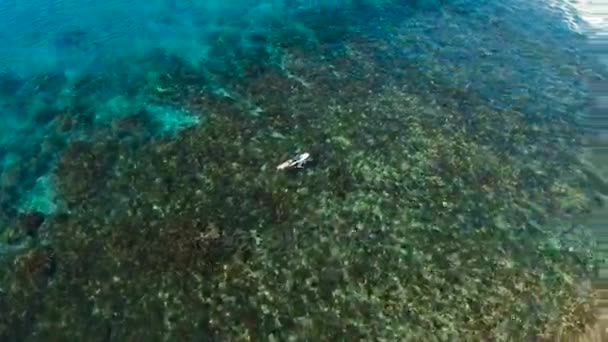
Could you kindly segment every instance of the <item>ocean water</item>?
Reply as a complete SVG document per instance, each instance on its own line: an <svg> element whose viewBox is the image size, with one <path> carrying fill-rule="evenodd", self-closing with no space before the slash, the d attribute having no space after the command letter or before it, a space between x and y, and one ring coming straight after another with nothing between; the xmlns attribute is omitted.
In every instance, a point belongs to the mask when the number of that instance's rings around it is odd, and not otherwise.
<svg viewBox="0 0 608 342"><path fill-rule="evenodd" d="M608 194L600 192L602 181L580 156L589 127L590 80L604 79L606 71L587 47L593 25L572 2L541 0L475 1L471 0L193 1L100 1L8 0L0 3L0 313L0 340L182 341L419 340L525 340L580 333L593 319L590 293L582 284L592 277L599 261L593 236L580 219Z"/></svg>

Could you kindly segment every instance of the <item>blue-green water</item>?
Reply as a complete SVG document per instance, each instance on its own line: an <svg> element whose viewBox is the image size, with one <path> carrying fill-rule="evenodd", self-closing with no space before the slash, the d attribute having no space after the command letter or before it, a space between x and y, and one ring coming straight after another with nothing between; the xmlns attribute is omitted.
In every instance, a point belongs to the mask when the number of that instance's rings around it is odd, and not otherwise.
<svg viewBox="0 0 608 342"><path fill-rule="evenodd" d="M107 1L11 1L0 3L0 118L0 340L148 340L205 341L262 340L520 340L552 336L568 325L573 332L590 321L589 298L577 285L589 277L596 263L592 239L574 222L598 198L588 184L579 155L584 134L579 121L590 98L587 80L598 75L595 60L585 49L588 26L568 3L541 1L291 1Z"/></svg>

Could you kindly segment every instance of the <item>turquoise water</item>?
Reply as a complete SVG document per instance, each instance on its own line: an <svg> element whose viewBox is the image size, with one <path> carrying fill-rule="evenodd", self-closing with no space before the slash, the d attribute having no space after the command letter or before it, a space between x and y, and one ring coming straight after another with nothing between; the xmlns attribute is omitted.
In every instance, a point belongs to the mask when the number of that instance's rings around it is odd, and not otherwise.
<svg viewBox="0 0 608 342"><path fill-rule="evenodd" d="M578 117L584 114L590 97L586 81L598 75L594 60L585 50L587 26L569 3L542 1L244 1L29 1L0 3L0 118L0 312L1 340L196 340L451 340L547 337L560 329L557 322L587 322L589 297L576 286L589 277L596 262L591 239L575 222L595 198L581 171ZM580 316L568 316L567 307Z"/></svg>

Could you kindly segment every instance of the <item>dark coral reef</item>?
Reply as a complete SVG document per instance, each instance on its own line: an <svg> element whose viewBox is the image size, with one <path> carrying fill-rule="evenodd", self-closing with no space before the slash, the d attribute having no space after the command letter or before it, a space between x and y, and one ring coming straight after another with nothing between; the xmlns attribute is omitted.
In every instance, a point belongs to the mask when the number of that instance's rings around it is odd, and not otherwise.
<svg viewBox="0 0 608 342"><path fill-rule="evenodd" d="M117 69L115 74L84 76L72 85L71 96L61 105L42 105L35 121L49 128L37 151L2 172L3 245L20 245L0 255L0 339L8 341L189 341L522 340L548 338L558 331L576 331L592 321L590 296L580 287L596 263L583 227L575 227L573 219L588 208L591 196L577 158L578 132L566 115L577 108L580 91L561 79L544 88L532 83L527 89L497 94L495 102L482 84L503 84L502 73L478 75L479 70L442 63L444 55L412 52L431 48L412 27L399 29L397 18L381 14L364 30L355 25L311 27L315 41L290 26L280 27L257 39L261 46L227 50L222 44L239 37L224 36L209 53L214 60L194 66L160 53ZM10 204L23 180L39 177L46 164L59 203L53 212L17 212ZM541 81L542 68L568 65L576 73L585 71L568 54L551 51L553 59L544 58L547 51L535 47L528 55L528 70L513 65L513 81L525 72ZM197 120L174 134L165 134L153 109L192 114ZM277 165L297 152L310 152L314 161L300 170L276 171ZM437 20L419 34L439 35L438 27L452 19ZM561 101L543 112L543 100L560 91ZM521 46L533 43L527 37L515 36ZM63 80L44 78L39 87ZM324 13L301 14L309 20ZM107 112L122 114L102 120ZM133 64L142 72L133 74Z"/></svg>

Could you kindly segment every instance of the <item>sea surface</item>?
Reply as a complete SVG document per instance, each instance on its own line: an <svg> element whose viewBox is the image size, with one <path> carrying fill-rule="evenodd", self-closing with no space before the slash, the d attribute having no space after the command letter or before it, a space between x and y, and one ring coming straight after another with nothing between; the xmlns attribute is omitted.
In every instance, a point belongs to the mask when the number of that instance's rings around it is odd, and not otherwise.
<svg viewBox="0 0 608 342"><path fill-rule="evenodd" d="M599 26L576 2L550 0L409 0L255 1L7 0L0 2L0 328L1 341L72 340L93 341L160 340L274 341L293 340L462 340L547 338L567 328L574 331L591 322L590 296L575 285L590 277L598 262L590 233L576 219L603 197L590 186L585 164L578 158L587 128L581 122L591 98L589 80L605 78L604 68L589 50L588 34Z"/></svg>

